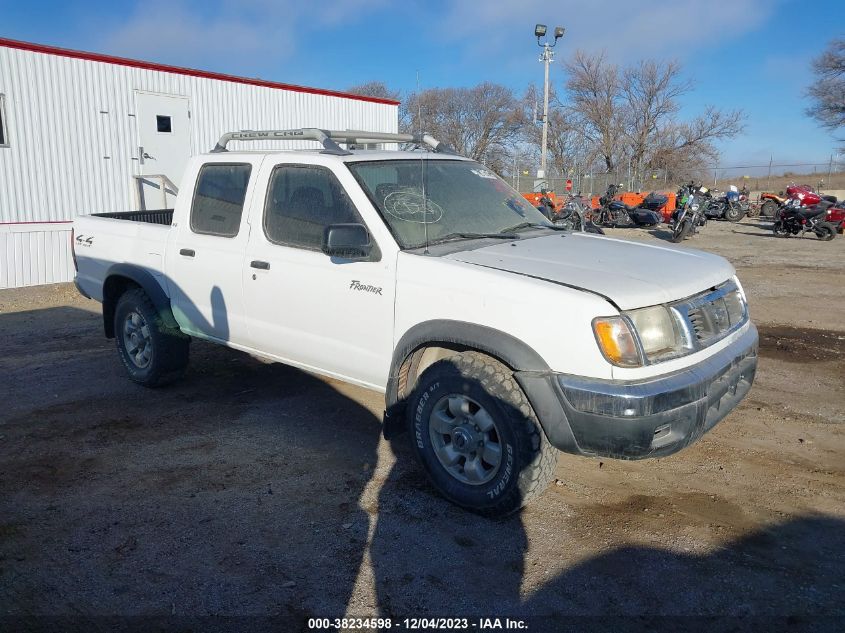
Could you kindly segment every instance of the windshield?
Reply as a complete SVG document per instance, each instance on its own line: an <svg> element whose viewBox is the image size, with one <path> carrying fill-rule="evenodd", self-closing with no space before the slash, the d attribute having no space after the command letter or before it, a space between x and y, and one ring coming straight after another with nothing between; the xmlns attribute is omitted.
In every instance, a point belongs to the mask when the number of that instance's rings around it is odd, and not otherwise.
<svg viewBox="0 0 845 633"><path fill-rule="evenodd" d="M479 235L504 233L534 224L552 226L545 216L489 169L475 162L451 160L413 159L347 163L350 169L378 209L402 248L416 248L426 244L426 231L429 244L441 238L469 239Z"/></svg>

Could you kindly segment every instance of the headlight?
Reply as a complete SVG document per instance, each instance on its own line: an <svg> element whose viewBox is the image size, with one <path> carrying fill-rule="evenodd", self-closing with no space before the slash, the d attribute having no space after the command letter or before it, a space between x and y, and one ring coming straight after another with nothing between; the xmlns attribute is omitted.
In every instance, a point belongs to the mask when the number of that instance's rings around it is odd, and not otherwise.
<svg viewBox="0 0 845 633"><path fill-rule="evenodd" d="M697 211L699 209L699 205L697 204L694 204L690 206L693 211Z"/></svg>
<svg viewBox="0 0 845 633"><path fill-rule="evenodd" d="M619 316L599 318L593 319L593 329L599 348L606 359L613 364L622 367L638 367L643 364L641 355L633 333L626 318Z"/></svg>
<svg viewBox="0 0 845 633"><path fill-rule="evenodd" d="M633 324L646 357L651 360L681 351L684 343L672 312L664 306L655 306L626 313Z"/></svg>

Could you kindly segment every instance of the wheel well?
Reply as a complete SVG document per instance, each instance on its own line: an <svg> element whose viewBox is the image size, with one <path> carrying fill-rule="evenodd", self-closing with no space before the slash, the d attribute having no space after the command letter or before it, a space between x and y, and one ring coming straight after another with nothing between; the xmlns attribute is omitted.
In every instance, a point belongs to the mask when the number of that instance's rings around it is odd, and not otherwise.
<svg viewBox="0 0 845 633"><path fill-rule="evenodd" d="M418 379L427 368L439 360L450 357L457 353L472 351L483 354L498 361L512 369L505 360L480 349L469 346L452 343L432 343L422 345L409 354L399 366L398 393L398 399L403 402L412 391Z"/></svg>
<svg viewBox="0 0 845 633"><path fill-rule="evenodd" d="M103 291L103 300L102 305L104 330L107 338L114 338L114 315L117 303L120 297L128 290L132 288L140 287L138 283L131 279L120 275L112 275L105 280Z"/></svg>

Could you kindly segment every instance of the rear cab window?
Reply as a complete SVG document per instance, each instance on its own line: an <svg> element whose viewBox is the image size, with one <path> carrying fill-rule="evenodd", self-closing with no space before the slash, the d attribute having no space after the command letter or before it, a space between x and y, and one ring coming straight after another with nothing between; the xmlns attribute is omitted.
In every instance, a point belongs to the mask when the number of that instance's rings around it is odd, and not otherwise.
<svg viewBox="0 0 845 633"><path fill-rule="evenodd" d="M195 233L231 238L237 236L240 228L246 194L253 165L246 163L210 163L202 166L198 175L191 207L190 218L191 230Z"/></svg>

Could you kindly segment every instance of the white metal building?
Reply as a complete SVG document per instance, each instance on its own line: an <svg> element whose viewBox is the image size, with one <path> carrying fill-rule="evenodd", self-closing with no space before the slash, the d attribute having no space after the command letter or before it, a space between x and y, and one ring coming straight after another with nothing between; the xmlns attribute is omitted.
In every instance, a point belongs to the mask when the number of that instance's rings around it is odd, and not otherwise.
<svg viewBox="0 0 845 633"><path fill-rule="evenodd" d="M0 289L72 280L73 270L69 247L70 221L80 214L171 206L189 155L209 151L223 132L248 129L280 129L310 127L397 132L397 102L342 93L68 50L0 38Z"/></svg>

